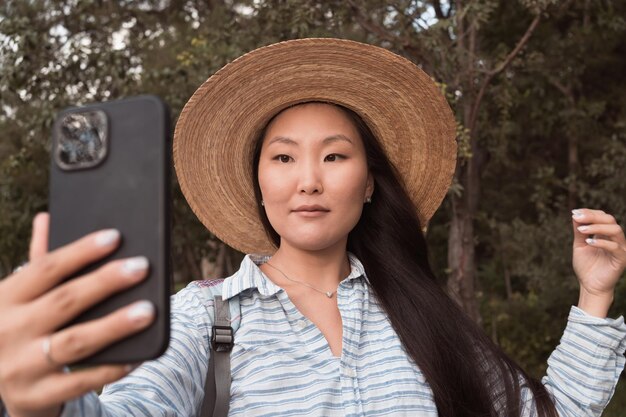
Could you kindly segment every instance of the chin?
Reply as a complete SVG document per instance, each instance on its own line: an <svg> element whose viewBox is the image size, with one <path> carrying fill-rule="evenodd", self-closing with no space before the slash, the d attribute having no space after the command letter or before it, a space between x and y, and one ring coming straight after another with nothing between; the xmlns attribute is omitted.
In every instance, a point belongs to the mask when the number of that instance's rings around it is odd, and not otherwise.
<svg viewBox="0 0 626 417"><path fill-rule="evenodd" d="M303 251L307 251L311 252L320 251L327 249L339 243L339 240L335 239L317 239L313 238L309 239L303 239L300 235L300 237L292 240L292 239L281 237L281 245L285 243L292 247Z"/></svg>

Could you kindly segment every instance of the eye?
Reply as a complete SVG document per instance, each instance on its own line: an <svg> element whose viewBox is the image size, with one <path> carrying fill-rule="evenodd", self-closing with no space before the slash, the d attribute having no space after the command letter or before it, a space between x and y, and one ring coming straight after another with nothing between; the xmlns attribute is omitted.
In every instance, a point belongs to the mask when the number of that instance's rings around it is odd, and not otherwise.
<svg viewBox="0 0 626 417"><path fill-rule="evenodd" d="M325 159L331 162L335 161L338 159L345 159L345 157L344 155L336 154L329 154Z"/></svg>
<svg viewBox="0 0 626 417"><path fill-rule="evenodd" d="M283 154L281 154L274 157L273 160L278 160L282 163L288 163L291 158L290 156Z"/></svg>

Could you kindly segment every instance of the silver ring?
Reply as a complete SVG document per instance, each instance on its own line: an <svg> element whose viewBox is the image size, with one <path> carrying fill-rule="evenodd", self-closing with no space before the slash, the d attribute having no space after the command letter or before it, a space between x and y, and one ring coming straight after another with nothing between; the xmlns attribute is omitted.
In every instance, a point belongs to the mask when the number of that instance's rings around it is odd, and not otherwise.
<svg viewBox="0 0 626 417"><path fill-rule="evenodd" d="M51 366L57 367L61 367L64 365L60 363L59 363L52 358L51 353L51 339L52 335L49 335L44 339L42 343L42 347L43 353L47 361Z"/></svg>

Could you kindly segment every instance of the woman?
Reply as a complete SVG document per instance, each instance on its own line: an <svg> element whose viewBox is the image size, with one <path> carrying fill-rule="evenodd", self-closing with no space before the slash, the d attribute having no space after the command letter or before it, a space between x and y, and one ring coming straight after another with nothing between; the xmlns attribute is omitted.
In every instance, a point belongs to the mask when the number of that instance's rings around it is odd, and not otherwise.
<svg viewBox="0 0 626 417"><path fill-rule="evenodd" d="M174 157L181 188L194 211L207 227L228 244L247 253L238 272L221 282L196 281L172 297L172 336L169 349L161 358L133 367L107 366L66 374L62 367L90 354L124 336L145 329L154 313L149 305L130 306L98 322L53 332L73 315L109 294L140 282L146 270L142 261L114 262L91 274L45 293L68 274L114 250L120 238L113 230L91 235L54 252L46 254L46 215L35 218L29 265L0 283L0 392L12 417L51 416L197 416L203 399L213 301L202 288L218 284L223 299L237 298L241 306L241 321L231 356L230 415L258 415L557 416L600 415L612 395L624 364L626 333L623 317L615 320L605 318L618 280L626 265L626 238L613 217L599 210L581 209L574 212L574 268L582 288L578 307L572 306L564 336L550 358L547 375L539 382L531 379L474 325L438 286L429 267L422 229L444 196L455 165L454 119L432 82L412 64L380 48L347 41L314 39L285 42L256 50L226 66L199 88L180 115L175 135ZM56 310L52 293L72 284L71 300L63 313ZM99 399L91 390L109 382ZM39 323L25 335L23 324Z"/></svg>

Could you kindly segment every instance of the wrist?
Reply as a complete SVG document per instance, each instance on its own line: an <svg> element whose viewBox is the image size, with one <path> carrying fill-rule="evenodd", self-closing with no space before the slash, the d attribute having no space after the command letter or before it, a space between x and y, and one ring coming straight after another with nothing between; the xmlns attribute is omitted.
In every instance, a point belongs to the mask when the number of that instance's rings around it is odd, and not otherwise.
<svg viewBox="0 0 626 417"><path fill-rule="evenodd" d="M590 315L601 318L606 318L610 307L612 305L614 298L614 292L599 294L593 294L581 287L579 296L578 307Z"/></svg>

